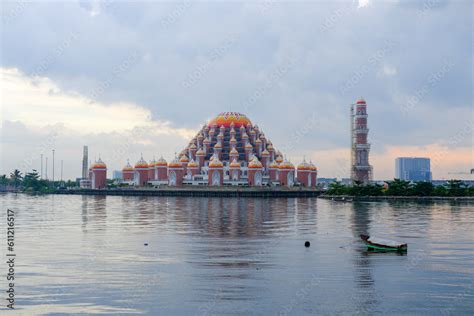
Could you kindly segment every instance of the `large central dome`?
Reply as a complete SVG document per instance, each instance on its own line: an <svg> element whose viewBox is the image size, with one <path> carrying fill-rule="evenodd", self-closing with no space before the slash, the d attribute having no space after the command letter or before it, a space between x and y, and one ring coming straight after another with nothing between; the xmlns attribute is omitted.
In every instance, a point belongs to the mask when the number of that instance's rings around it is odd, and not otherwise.
<svg viewBox="0 0 474 316"><path fill-rule="evenodd" d="M251 124L250 120L248 119L246 115L236 112L222 112L216 117L209 122L208 126L211 127L215 124L218 128L219 127L223 126L228 128L233 123L236 128L240 128L242 126L246 127L249 124Z"/></svg>

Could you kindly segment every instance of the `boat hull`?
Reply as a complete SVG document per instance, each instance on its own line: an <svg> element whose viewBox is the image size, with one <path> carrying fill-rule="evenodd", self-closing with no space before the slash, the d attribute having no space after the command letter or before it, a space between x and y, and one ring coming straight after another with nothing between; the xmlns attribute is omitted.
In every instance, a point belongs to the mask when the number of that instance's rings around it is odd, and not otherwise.
<svg viewBox="0 0 474 316"><path fill-rule="evenodd" d="M375 243L370 240L370 236L366 235L360 235L361 238L367 246L369 251L370 250L374 251L393 252L406 252L407 250L407 244L400 244L396 246L385 245L380 242L379 243ZM391 241L384 241L387 243L391 243Z"/></svg>

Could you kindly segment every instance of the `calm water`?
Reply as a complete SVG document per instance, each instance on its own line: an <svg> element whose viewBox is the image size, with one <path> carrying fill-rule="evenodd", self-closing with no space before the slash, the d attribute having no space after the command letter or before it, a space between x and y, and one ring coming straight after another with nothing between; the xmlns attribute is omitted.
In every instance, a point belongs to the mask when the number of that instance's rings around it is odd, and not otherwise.
<svg viewBox="0 0 474 316"><path fill-rule="evenodd" d="M355 315L389 314L404 315L474 315L474 203L441 202L427 203L395 202L366 202L344 203L312 198L294 199L177 198L167 197L35 196L4 194L0 196L2 211L2 232L6 226L5 209L10 208L16 211L16 305L18 314L128 314L143 313L157 315L303 315ZM408 255L368 253L357 236L366 233L409 242ZM2 240L1 291L6 290L6 246ZM306 240L311 242L311 248L303 247ZM0 310L0 314L15 314Z"/></svg>

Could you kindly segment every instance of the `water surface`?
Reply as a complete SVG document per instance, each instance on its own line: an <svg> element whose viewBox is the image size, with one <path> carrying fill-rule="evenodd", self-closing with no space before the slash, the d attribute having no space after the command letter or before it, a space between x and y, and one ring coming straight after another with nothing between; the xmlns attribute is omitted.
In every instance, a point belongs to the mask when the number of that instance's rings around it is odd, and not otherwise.
<svg viewBox="0 0 474 316"><path fill-rule="evenodd" d="M474 311L474 202L363 202L345 203L313 198L273 199L84 196L1 194L0 201L3 211L2 226L6 228L5 212L8 207L16 212L16 313L24 315L101 314L205 315L355 315L472 315ZM357 237L362 233L404 241L410 245L407 255L369 253ZM2 294L6 286L6 279L1 277ZM7 248L1 245L2 263ZM303 247L306 240L311 242L311 248ZM7 269L5 264L0 267L2 275Z"/></svg>

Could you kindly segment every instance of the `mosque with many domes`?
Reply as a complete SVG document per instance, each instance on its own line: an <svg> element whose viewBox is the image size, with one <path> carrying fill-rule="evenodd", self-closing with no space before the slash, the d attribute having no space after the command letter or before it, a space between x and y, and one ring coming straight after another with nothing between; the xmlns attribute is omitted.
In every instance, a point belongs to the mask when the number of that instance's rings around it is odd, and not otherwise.
<svg viewBox="0 0 474 316"><path fill-rule="evenodd" d="M169 163L162 156L159 160L145 161L143 157L133 166L128 162L123 168L121 183L125 185L136 186L169 186L178 187L186 185L231 186L278 186L291 187L297 185L310 188L316 186L317 178L317 168L313 163L304 161L296 167L289 161L283 158L283 154L278 150L274 148L272 143L257 125L253 125L246 115L235 112L224 112L208 122L179 154ZM102 182L103 174L94 175L94 164L90 172L90 179L99 178ZM105 164L100 160L98 171L103 172ZM92 182L92 188L101 188L101 186L95 186Z"/></svg>

